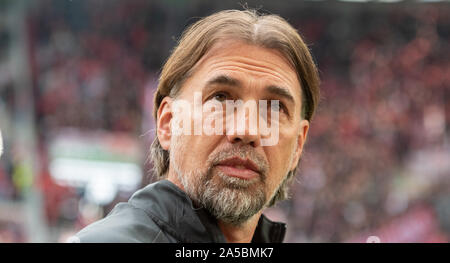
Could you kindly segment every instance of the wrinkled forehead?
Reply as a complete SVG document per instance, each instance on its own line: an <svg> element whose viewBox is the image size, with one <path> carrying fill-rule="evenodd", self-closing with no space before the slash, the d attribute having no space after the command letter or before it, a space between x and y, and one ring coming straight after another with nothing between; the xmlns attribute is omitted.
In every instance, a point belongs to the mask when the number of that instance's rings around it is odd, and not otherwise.
<svg viewBox="0 0 450 263"><path fill-rule="evenodd" d="M244 40L228 39L224 39L213 44L211 47L195 65L188 74L190 78L196 75L200 75L204 76L214 74L214 71L233 68L237 71L243 71L248 70L252 72L260 73L268 77L273 76L275 80L282 81L290 88L292 93L299 99L301 96L301 87L296 70L286 57L282 55L280 51L259 46L260 45L250 44Z"/></svg>

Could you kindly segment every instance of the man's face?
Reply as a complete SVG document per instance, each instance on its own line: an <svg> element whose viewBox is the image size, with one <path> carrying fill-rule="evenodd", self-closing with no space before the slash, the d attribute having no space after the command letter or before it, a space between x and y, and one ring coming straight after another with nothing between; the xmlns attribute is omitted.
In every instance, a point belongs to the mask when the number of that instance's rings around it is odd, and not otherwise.
<svg viewBox="0 0 450 263"><path fill-rule="evenodd" d="M184 100L194 105L194 93L201 93L201 105L205 107L212 104L223 105L223 110L208 111L197 114L192 111L174 111L174 99L165 97L158 112L158 135L162 147L170 152L169 179L181 187L197 205L206 207L218 219L238 225L259 212L271 199L279 188L288 173L296 167L305 141L309 125L308 121L301 119L301 88L295 71L277 51L247 44L239 41L229 40L216 44L196 65L191 76L186 80L175 100ZM271 120L271 101L279 100L278 117L269 125L278 125L277 144L268 146L261 144L262 135L259 129L256 134L249 131L249 120L246 119L245 133L241 134L236 131L237 126L230 128L225 123L231 113L226 113L226 100L231 101L241 100L245 103L252 100L259 105L259 100L267 100L269 115L264 119L258 118L258 122ZM205 132L194 136L194 125L215 116L223 116L223 134L206 135ZM191 122L192 132L188 134L174 134L173 127L175 118ZM249 110L244 116L250 118Z"/></svg>

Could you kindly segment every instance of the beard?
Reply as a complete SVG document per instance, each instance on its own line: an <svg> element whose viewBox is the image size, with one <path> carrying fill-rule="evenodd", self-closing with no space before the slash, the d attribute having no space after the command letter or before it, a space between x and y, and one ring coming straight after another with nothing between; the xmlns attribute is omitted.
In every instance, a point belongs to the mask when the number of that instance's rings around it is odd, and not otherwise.
<svg viewBox="0 0 450 263"><path fill-rule="evenodd" d="M206 163L207 167L206 171L198 170L188 171L184 171L179 167L177 157L171 153L179 151L171 151L170 161L172 161L175 172L177 176L184 188L186 193L196 206L204 208L214 217L222 222L238 226L245 222L254 215L263 209L267 205L266 186L266 174L268 170L267 162L253 151L251 146L234 146L233 148L219 151L210 155ZM260 169L260 175L255 178L249 179L243 179L226 175L221 170L216 167L219 162L234 156L238 156L243 159L248 158L257 164ZM178 146L182 146L178 143L174 144Z"/></svg>

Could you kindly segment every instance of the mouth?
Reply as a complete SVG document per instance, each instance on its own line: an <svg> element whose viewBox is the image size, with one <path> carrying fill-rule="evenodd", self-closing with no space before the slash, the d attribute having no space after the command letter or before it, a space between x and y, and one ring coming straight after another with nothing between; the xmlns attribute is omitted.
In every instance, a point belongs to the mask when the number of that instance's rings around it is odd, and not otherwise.
<svg viewBox="0 0 450 263"><path fill-rule="evenodd" d="M250 180L259 176L260 174L260 170L256 164L252 161L248 159L243 159L238 157L235 157L224 160L215 166L222 171L222 172L228 176L235 177L242 179Z"/></svg>

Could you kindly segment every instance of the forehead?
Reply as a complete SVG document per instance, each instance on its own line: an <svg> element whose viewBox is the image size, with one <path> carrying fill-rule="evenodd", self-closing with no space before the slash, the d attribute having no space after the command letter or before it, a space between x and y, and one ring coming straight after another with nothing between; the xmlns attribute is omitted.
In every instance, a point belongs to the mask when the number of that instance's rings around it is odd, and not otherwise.
<svg viewBox="0 0 450 263"><path fill-rule="evenodd" d="M265 84L282 84L290 90L299 100L301 87L295 70L281 53L274 49L270 49L246 43L242 41L232 40L225 40L217 43L205 54L193 68L191 78L204 82L220 73L224 73L237 78L244 78L243 81L248 80L270 82Z"/></svg>

